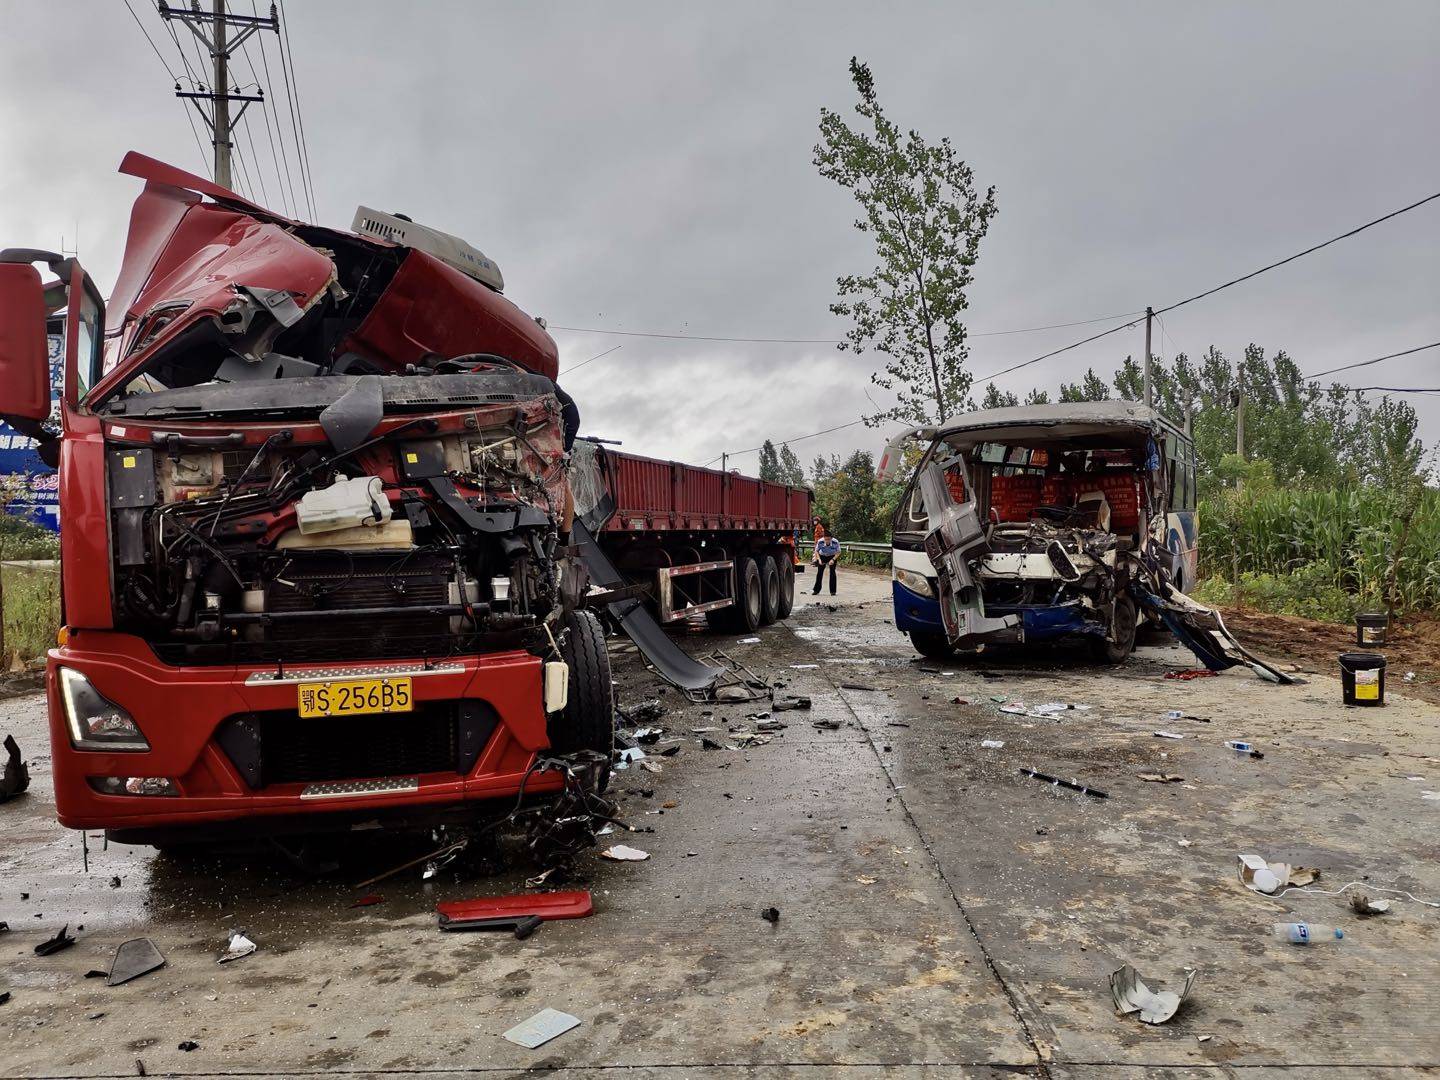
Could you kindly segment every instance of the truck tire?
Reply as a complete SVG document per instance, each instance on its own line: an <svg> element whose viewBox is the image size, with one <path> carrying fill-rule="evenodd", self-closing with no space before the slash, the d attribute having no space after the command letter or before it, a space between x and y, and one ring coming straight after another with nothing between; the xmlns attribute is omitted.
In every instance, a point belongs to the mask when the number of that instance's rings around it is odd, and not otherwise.
<svg viewBox="0 0 1440 1080"><path fill-rule="evenodd" d="M1111 631L1105 638L1091 638L1092 653L1097 661L1112 664L1123 663L1134 650L1137 633L1137 610L1134 600L1127 594L1122 594L1115 600Z"/></svg>
<svg viewBox="0 0 1440 1080"><path fill-rule="evenodd" d="M761 620L762 625L772 625L779 617L781 581L779 569L774 558L768 554L763 554L758 558L757 563L760 572L762 605Z"/></svg>
<svg viewBox="0 0 1440 1080"><path fill-rule="evenodd" d="M735 560L735 589L734 604L732 608L734 620L732 628L737 633L752 633L761 627L764 607L762 580L759 564L751 556L741 556Z"/></svg>
<svg viewBox="0 0 1440 1080"><path fill-rule="evenodd" d="M593 750L610 757L614 748L614 713L610 666L603 628L595 615L588 611L574 611L568 616L561 655L569 667L568 700L565 709L549 718L548 729L552 749L561 754L581 750Z"/></svg>
<svg viewBox="0 0 1440 1080"><path fill-rule="evenodd" d="M909 634L913 646L920 655L929 659L944 660L953 658L956 651L943 632L935 632L911 630Z"/></svg>
<svg viewBox="0 0 1440 1080"><path fill-rule="evenodd" d="M795 565L788 549L782 548L771 553L771 558L776 566L779 580L777 619L787 619L793 610L795 591Z"/></svg>

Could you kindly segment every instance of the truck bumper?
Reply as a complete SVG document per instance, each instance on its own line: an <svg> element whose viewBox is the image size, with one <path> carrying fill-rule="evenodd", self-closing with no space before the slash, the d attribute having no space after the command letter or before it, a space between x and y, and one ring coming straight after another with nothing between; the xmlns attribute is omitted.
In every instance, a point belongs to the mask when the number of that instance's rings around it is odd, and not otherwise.
<svg viewBox="0 0 1440 1080"><path fill-rule="evenodd" d="M106 829L120 836L227 829L244 822L255 832L292 831L307 820L319 831L350 821L447 814L484 801L559 789L561 779L551 772L525 777L538 752L548 748L540 659L522 651L455 657L442 662L390 661L341 665L174 667L161 663L141 639L128 634L81 630L47 658L47 691L57 815L62 826L78 829ZM412 680L413 712L302 720L297 712L300 682L328 677L357 678L404 674ZM82 673L101 695L131 715L150 749L129 752L79 750L73 745L57 678L62 666ZM106 778L165 778L167 794L136 794Z"/></svg>

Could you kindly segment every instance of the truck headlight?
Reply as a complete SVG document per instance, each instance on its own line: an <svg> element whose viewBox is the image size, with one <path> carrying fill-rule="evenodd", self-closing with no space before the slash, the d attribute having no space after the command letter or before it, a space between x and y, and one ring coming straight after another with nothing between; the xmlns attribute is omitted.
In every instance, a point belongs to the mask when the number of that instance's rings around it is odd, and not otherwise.
<svg viewBox="0 0 1440 1080"><path fill-rule="evenodd" d="M150 750L149 745L130 714L101 695L83 674L73 669L60 666L58 676L62 702L72 743L78 751L142 752Z"/></svg>
<svg viewBox="0 0 1440 1080"><path fill-rule="evenodd" d="M928 578L923 575L904 569L896 568L892 571L894 580L910 591L919 595L928 597L933 595L933 591L930 585Z"/></svg>

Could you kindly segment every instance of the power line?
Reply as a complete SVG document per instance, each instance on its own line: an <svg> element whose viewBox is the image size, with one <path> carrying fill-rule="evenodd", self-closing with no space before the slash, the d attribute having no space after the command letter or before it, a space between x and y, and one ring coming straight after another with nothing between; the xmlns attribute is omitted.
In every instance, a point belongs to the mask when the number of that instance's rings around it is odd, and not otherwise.
<svg viewBox="0 0 1440 1080"><path fill-rule="evenodd" d="M276 150L271 118L273 111L273 101L267 97L261 104L261 111L264 119L272 166L277 186L277 193L282 207L287 216L294 216L290 206L286 200L284 183L281 174L280 160ZM241 50L255 83L260 86L259 74L248 52L248 42L242 42ZM258 19L258 13L252 0L252 10ZM263 55L263 34L259 40ZM270 82L267 73L265 86ZM262 192L264 187L262 180ZM266 199L268 205L268 193Z"/></svg>
<svg viewBox="0 0 1440 1080"><path fill-rule="evenodd" d="M623 344L608 349L601 353L588 359L563 370L558 373L562 375L575 370L618 350L623 348Z"/></svg>
<svg viewBox="0 0 1440 1080"><path fill-rule="evenodd" d="M316 215L313 188L313 179L308 154L308 142L305 136L303 118L298 91L298 78L295 73L293 57L288 30L288 15L284 13L283 0L278 0L282 20L280 33L282 58L282 69L288 64L288 73L286 77L286 93L291 96L293 87L293 99L294 115L299 117L298 137L298 147L301 164L302 182L306 190L306 195L311 221L315 219Z"/></svg>
<svg viewBox="0 0 1440 1080"><path fill-rule="evenodd" d="M834 336L823 338L806 338L715 336L654 332L627 331L563 326L551 324L549 329L581 333L661 339L745 343L834 344ZM967 337L1006 336L1108 321L1143 313L1143 311L1123 313L1070 322L989 332L970 332Z"/></svg>
<svg viewBox="0 0 1440 1080"><path fill-rule="evenodd" d="M1435 342L1379 357L1369 360L1345 365L1310 375L1302 376L1308 380L1315 380L1331 374L1368 366L1387 360L1435 348L1440 346L1440 342ZM1384 388L1366 388L1370 389L1386 389Z"/></svg>
<svg viewBox="0 0 1440 1080"><path fill-rule="evenodd" d="M155 44L149 33L130 4L130 0L124 0L125 5L140 30L165 70L171 81L178 87L180 80ZM206 162L207 170L209 165L190 110L181 104L202 161ZM183 49L180 56L184 60Z"/></svg>
<svg viewBox="0 0 1440 1080"><path fill-rule="evenodd" d="M1290 256L1154 311L1156 315L1164 314L1249 280L1270 270L1280 267L1419 207L1440 198L1440 191L1412 203ZM1020 369L1136 325L1135 321L1095 335L1027 361L1009 367L979 380L985 382Z"/></svg>
<svg viewBox="0 0 1440 1080"><path fill-rule="evenodd" d="M283 163L286 185L289 190L289 200L286 207L286 213L291 216L297 216L299 205L295 198L293 183L291 177L288 153L285 148L283 131L280 127L279 116L274 105L272 93L264 105L269 109L266 113L267 135L270 131L270 122L273 115L276 130L280 132L280 159ZM268 65L268 53L263 34L259 42L266 85L274 89ZM258 11L255 2L251 0L252 12L258 18ZM271 134L272 159L275 155L274 138ZM279 186L279 168L277 164L277 186ZM284 189L282 188L282 202Z"/></svg>
<svg viewBox="0 0 1440 1080"><path fill-rule="evenodd" d="M865 419L859 419L851 422L793 438L782 440L776 445L788 445L865 423ZM737 451L729 451L712 459L701 467L707 467L723 457L734 457L763 449L763 445Z"/></svg>

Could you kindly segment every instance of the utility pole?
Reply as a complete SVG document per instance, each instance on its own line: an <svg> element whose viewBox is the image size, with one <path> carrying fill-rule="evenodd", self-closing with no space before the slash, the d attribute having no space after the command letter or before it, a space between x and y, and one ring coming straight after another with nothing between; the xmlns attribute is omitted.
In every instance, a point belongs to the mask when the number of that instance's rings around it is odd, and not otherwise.
<svg viewBox="0 0 1440 1080"><path fill-rule="evenodd" d="M176 96L191 101L211 132L214 151L213 179L220 186L233 191L231 167L231 132L250 102L263 101L263 88L253 95L234 92L229 82L229 61L231 54L261 28L279 33L279 21L276 5L272 3L269 17L228 13L224 0L212 0L212 10L208 13L201 11L199 0L191 0L190 9L172 8L163 0L159 0L158 11L164 20L180 20L208 51L213 63L213 86L184 92L176 85ZM230 110L231 102L240 102L239 110L232 116ZM231 27L238 31L232 38L228 32ZM202 103L209 102L209 112Z"/></svg>
<svg viewBox="0 0 1440 1080"><path fill-rule="evenodd" d="M1145 334L1145 352L1143 370L1143 394L1144 404L1148 407L1153 406L1152 365L1151 348L1153 311L1151 306L1147 306L1146 311Z"/></svg>

